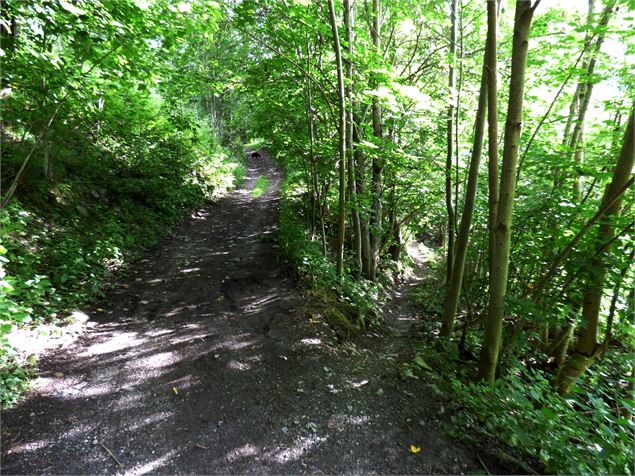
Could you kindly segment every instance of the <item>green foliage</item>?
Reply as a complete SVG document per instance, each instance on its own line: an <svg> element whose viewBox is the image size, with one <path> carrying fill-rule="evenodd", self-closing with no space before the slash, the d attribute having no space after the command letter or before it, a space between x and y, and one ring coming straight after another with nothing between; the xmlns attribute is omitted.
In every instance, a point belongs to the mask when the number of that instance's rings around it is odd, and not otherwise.
<svg viewBox="0 0 635 476"><path fill-rule="evenodd" d="M0 374L3 405L13 403L29 375L6 341L13 328L63 320L66 310L103 295L104 286L114 273L160 239L192 209L232 187L246 176L243 145L251 135L250 150L265 147L283 164L286 172L278 237L282 251L310 285L311 292L324 307L323 317L344 336L376 324L383 287L358 278L352 251L352 211L366 218L383 251L379 256L380 283L396 265L387 259L398 238L424 240L441 247L447 231L444 197L447 105L456 104L456 155L450 175L458 218L473 136L473 115L478 97L485 29L484 2L462 2L459 11L460 40L457 58L447 55L448 8L444 1L382 0L380 52L373 44L371 8L353 1L355 49L343 58L352 61L351 97L356 120L357 203L347 191L345 273L338 278L330 255L338 224L337 102L331 32L324 2L249 0L231 3L190 0L56 1L0 1L3 73L0 90L2 110L2 185L15 183L17 191L0 212ZM443 352L422 359L457 379L452 388L470 411L460 417L545 462L549 472L626 472L634 432L621 409L631 405L624 377L629 374L634 336L632 246L633 205L627 204L613 225L620 234L607 252L607 295L601 304L600 334L607 329L611 290L615 292L612 332L606 357L586 374L587 386L570 399L560 399L550 388L547 356L541 353L540 330L576 322L584 288L596 272L589 264L598 234L592 228L563 261L537 304L533 292L549 266L598 208L620 145L623 123L634 99L632 1L617 0L609 27L598 27L599 13L587 24L584 9L542 4L537 10L529 53L510 273L507 288L504 360L512 375L492 389L468 384L470 365L456 365L460 355L478 352L487 305L488 190L483 160L461 300L470 327L462 347L444 341ZM595 85L584 126L583 158L578 161L564 134L576 86L588 80ZM502 113L508 89L514 2L502 2L499 26L499 105ZM444 264L439 261L414 298L436 322L444 306ZM594 60L595 72L587 72L590 56L580 56L589 35L605 31L607 39ZM456 62L457 91L447 90L448 62ZM381 106L381 138L373 131L372 104ZM267 192L267 179L258 178L253 197ZM382 211L381 222L371 218L379 200ZM381 164L381 183L376 182L374 164ZM429 324L430 336L439 323Z"/></svg>
<svg viewBox="0 0 635 476"><path fill-rule="evenodd" d="M58 126L67 143L56 142L49 144L55 159L52 172L54 179L46 179L39 174L41 163L37 160L25 169L23 185L14 199L0 211L2 273L0 277L0 370L4 383L3 403L9 404L15 401L28 374L21 370L22 363L14 357L6 337L16 326L62 322L68 310L82 305L92 299L103 297L104 287L116 271L156 243L192 209L233 187L245 174L244 158L219 146L212 149L202 144L192 115L169 116L159 101L142 94L131 96L125 108L144 122L139 130L127 130L120 125L127 119L115 94L101 135L89 143L81 132ZM17 169L28 145L9 141L3 155L3 172Z"/></svg>
<svg viewBox="0 0 635 476"><path fill-rule="evenodd" d="M34 362L23 362L21 358L9 349L6 345L6 343L0 342L0 408L8 408L14 405L18 400L29 388L32 379L35 375L33 368Z"/></svg>
<svg viewBox="0 0 635 476"><path fill-rule="evenodd" d="M297 192L296 182L293 174L288 174L282 190L283 197L281 206L277 239L284 255L293 264L309 285L314 297L325 306L325 319L343 336L354 334L367 327L378 324L378 304L383 294L379 285L363 280L357 279L347 273L341 279L337 276L334 263L323 255L319 242L310 237L305 223L301 220L298 211L301 205Z"/></svg>
<svg viewBox="0 0 635 476"><path fill-rule="evenodd" d="M617 377L627 373L630 363L620 359L619 354L613 352L602 369L592 370L587 382L575 386L571 394L563 398L554 391L550 376L543 371L519 365L492 386L473 382L475 369L460 357L456 346L444 340L431 346L421 345L410 368L414 376L422 376L437 382L444 390L452 395L452 405L459 410L451 416L452 432L458 437L477 440L485 435L493 439L499 439L522 454L522 458L541 462L547 474L633 474L632 462L634 457L635 423L632 417L635 412L632 390L633 379Z"/></svg>
<svg viewBox="0 0 635 476"><path fill-rule="evenodd" d="M577 387L571 397L563 398L554 393L549 381L542 372L525 370L520 376L516 375L491 387L480 384L465 384L458 380L452 380L452 390L461 402L468 407L469 412L461 412L456 418L456 422L501 439L544 463L546 472L550 474L633 474L633 444L635 440L635 424L629 416L632 410L632 400L627 399L617 402L618 407L611 406L612 397L607 398L600 390Z"/></svg>

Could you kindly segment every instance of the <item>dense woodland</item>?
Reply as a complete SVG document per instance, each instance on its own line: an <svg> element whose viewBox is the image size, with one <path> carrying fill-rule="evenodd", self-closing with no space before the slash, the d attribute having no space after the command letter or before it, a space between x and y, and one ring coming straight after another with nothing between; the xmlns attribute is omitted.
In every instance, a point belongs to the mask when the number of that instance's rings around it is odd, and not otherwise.
<svg viewBox="0 0 635 476"><path fill-rule="evenodd" d="M245 150L266 150L285 171L277 240L287 260L297 268L312 296L327 309L324 316L343 339L382 329L382 302L411 265L405 244L416 243L430 251L426 275L415 296L422 311L415 361L406 372L413 377L439 376L450 399L461 403L454 424L496 437L544 465L545 472L632 474L635 429L633 339L634 286L633 208L635 11L630 0L526 1L422 0L243 0L1 0L2 119L0 288L1 386L3 405L14 405L35 372L35 361L13 351L6 337L16 329L54 323L63 327L69 311L103 296L109 279L169 232L189 212L239 183L245 172Z"/></svg>

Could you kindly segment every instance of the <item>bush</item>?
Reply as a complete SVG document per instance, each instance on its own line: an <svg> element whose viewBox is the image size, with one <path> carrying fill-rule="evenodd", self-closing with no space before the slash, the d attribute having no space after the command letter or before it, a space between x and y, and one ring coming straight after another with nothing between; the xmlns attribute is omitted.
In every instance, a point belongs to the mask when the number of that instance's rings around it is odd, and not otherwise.
<svg viewBox="0 0 635 476"><path fill-rule="evenodd" d="M452 396L453 403L460 410L450 417L454 427L462 430L456 436L465 438L469 435L482 441L482 433L495 440L501 440L530 459L543 463L546 474L633 474L633 443L635 439L635 423L632 417L635 410L629 391L630 382L622 380L623 389L610 389L598 384L600 376L584 385L574 386L572 393L564 397L556 393L545 371L521 367L503 379L497 380L493 386L471 382L474 370L459 360L458 351L440 353L432 347L422 346L411 367L414 372L424 373L433 369L439 375L436 379ZM619 366L615 361L606 367ZM439 347L445 346L440 340Z"/></svg>
<svg viewBox="0 0 635 476"><path fill-rule="evenodd" d="M339 279L333 262L323 255L320 244L310 238L309 233L297 210L301 205L298 195L294 192L296 181L288 174L282 188L282 201L279 220L278 241L283 253L309 285L312 293L325 308L324 317L341 335L347 336L378 323L377 304L381 295L381 290L377 285L365 280L355 278L346 273Z"/></svg>
<svg viewBox="0 0 635 476"><path fill-rule="evenodd" d="M26 190L36 188L41 191L35 194L23 192L0 211L0 398L3 405L13 404L24 389L29 375L19 357L9 346L7 336L16 326L35 326L41 323L57 323L61 325L69 310L104 295L104 287L113 274L160 240L191 210L231 188L245 176L244 159L222 148L208 150L187 131L174 131L174 125L158 120L143 136L107 135L99 142L81 148L85 155L83 161L59 158L55 179L44 183L37 168L29 168L24 178ZM20 149L13 148L8 160L19 161Z"/></svg>

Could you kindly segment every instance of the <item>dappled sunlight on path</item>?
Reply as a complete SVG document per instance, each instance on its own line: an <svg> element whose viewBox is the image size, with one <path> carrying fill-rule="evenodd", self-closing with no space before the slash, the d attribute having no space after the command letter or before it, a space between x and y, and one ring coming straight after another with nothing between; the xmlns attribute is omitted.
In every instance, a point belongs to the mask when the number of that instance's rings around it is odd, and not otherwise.
<svg viewBox="0 0 635 476"><path fill-rule="evenodd" d="M398 379L367 371L366 362L386 363L382 356L334 351L332 335L297 311L301 302L291 273L279 260L271 235L275 231L279 184L282 177L266 156L250 163L245 187L194 214L174 235L133 268L131 278L117 284L104 302L83 311L93 324L78 341L43 358L39 383L22 404L3 415L2 471L7 474L42 474L259 473L396 473L461 472L478 466L463 446L452 444L439 430L424 427L435 415L416 414ZM432 452L424 459L410 456L406 448L415 441ZM257 179L266 175L268 187L258 197L251 193Z"/></svg>

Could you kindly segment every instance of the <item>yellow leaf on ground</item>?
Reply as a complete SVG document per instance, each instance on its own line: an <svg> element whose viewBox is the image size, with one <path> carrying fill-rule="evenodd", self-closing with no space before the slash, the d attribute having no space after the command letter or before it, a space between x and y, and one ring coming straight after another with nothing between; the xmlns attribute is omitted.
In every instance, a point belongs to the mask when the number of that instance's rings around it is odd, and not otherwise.
<svg viewBox="0 0 635 476"><path fill-rule="evenodd" d="M178 391L176 387L172 387L172 390L175 395L178 395Z"/></svg>
<svg viewBox="0 0 635 476"><path fill-rule="evenodd" d="M412 454L416 454L420 452L421 450L421 448L414 445L411 445L409 449L410 453Z"/></svg>

